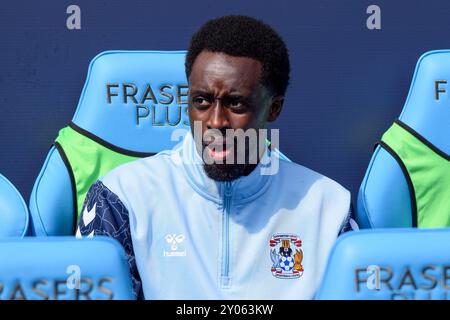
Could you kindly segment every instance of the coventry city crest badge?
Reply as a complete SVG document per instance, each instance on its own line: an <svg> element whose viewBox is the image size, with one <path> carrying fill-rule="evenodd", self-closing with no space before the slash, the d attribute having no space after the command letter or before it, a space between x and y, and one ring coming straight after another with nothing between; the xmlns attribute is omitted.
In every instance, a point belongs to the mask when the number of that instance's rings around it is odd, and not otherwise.
<svg viewBox="0 0 450 320"><path fill-rule="evenodd" d="M270 255L272 263L271 271L274 277L286 279L293 278L298 278L302 276L303 272L302 262L303 258L303 253L301 249L302 242L295 234L283 234L279 233L273 235L269 242L270 248Z"/></svg>

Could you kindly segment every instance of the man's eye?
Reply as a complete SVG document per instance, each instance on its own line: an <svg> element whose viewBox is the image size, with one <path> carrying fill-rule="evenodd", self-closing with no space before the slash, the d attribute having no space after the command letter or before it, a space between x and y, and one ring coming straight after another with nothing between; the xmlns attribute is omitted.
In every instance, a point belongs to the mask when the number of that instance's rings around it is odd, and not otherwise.
<svg viewBox="0 0 450 320"><path fill-rule="evenodd" d="M210 104L208 100L202 97L196 97L192 100L194 105L196 106L205 107L210 105L208 104Z"/></svg>
<svg viewBox="0 0 450 320"><path fill-rule="evenodd" d="M247 111L248 110L248 106L246 104L239 100L231 100L228 105L231 110L236 113L243 113Z"/></svg>
<svg viewBox="0 0 450 320"><path fill-rule="evenodd" d="M239 100L235 100L230 102L230 106L234 108L236 107L240 107L242 104Z"/></svg>

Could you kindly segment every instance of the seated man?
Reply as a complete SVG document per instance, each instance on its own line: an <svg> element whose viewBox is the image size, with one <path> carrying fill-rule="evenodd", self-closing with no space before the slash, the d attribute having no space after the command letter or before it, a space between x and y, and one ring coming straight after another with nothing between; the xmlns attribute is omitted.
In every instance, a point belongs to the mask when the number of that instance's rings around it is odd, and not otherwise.
<svg viewBox="0 0 450 320"><path fill-rule="evenodd" d="M209 21L192 37L185 64L189 85L189 114L191 130L175 148L116 168L92 186L87 194L77 236L107 235L121 242L128 255L136 295L151 299L311 299L317 290L331 247L340 233L351 229L354 223L350 218L350 193L334 181L300 165L287 161L275 148L277 133L272 131L272 141L268 144L265 133L267 123L276 120L281 111L290 71L288 52L282 39L271 27L253 18L242 16L228 16Z"/></svg>

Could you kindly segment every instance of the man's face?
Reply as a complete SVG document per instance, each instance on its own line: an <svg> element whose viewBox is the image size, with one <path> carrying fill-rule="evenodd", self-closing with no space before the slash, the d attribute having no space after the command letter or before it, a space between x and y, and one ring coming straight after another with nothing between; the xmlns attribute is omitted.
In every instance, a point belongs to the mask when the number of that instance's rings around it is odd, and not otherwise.
<svg viewBox="0 0 450 320"><path fill-rule="evenodd" d="M262 71L262 63L252 58L231 56L221 53L203 51L196 59L189 78L189 114L191 130L194 130L194 122L201 122L202 141L197 141L198 151L203 158L205 171L211 178L221 181L233 180L252 171L256 165L248 162L250 152L257 152L257 143L247 142L244 150L238 150L233 138L227 138L225 134L227 129L241 129L245 131L252 129L256 130L266 128L267 121L272 121L276 119L281 110L283 97L274 97L260 82ZM236 158L239 152L245 152L245 163L237 163L229 157ZM213 133L211 129L217 129Z"/></svg>

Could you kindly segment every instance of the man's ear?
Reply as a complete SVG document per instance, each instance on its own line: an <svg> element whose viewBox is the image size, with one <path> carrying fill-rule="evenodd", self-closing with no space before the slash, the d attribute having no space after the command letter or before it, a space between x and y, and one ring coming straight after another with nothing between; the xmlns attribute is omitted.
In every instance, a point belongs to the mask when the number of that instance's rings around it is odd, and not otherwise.
<svg viewBox="0 0 450 320"><path fill-rule="evenodd" d="M270 122L272 122L276 120L280 114L281 112L284 101L284 96L276 96L272 98L272 102L269 108L269 112L267 121Z"/></svg>

